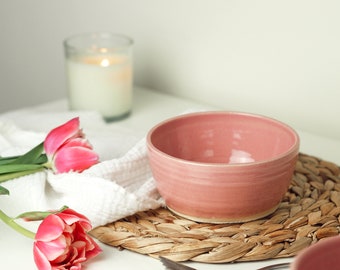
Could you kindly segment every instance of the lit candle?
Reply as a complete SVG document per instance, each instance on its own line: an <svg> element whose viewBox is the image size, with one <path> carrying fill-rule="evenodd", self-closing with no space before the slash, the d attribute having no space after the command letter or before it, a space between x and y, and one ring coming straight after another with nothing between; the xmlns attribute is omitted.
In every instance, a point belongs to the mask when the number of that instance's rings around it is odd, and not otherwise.
<svg viewBox="0 0 340 270"><path fill-rule="evenodd" d="M84 46L80 49L75 49L75 47L65 45L66 50L69 49L69 55L66 51L66 71L69 93L69 103L71 109L76 110L95 110L100 112L106 120L113 120L121 118L129 114L132 106L132 91L133 71L130 50L127 46L109 47L100 46L99 40L91 40L90 46ZM101 43L107 45L107 40Z"/></svg>

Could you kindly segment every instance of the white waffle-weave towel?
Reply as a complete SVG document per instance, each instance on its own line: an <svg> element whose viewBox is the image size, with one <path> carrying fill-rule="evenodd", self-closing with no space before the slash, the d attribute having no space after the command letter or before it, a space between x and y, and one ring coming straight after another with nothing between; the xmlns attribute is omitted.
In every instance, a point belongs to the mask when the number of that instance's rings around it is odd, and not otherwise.
<svg viewBox="0 0 340 270"><path fill-rule="evenodd" d="M82 173L72 173L54 174L50 171L41 172L22 177L2 183L10 192L10 196L0 196L0 208L10 215L14 216L27 211L58 209L65 205L87 216L91 221L94 227L108 223L138 212L157 208L163 205L163 201L157 191L156 186L149 167L146 150L145 136L132 131L124 129L118 126L107 128L107 124L102 120L100 115L94 112L63 112L45 113L22 110L0 115L0 156L6 156L24 153L42 141L50 130L76 116L80 116L80 124L95 150L100 156L101 162L93 166Z"/></svg>

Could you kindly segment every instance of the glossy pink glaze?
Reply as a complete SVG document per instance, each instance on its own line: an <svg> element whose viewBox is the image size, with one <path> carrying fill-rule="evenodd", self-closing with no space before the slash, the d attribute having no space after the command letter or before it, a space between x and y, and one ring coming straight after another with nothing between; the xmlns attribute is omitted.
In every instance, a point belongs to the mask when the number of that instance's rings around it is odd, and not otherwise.
<svg viewBox="0 0 340 270"><path fill-rule="evenodd" d="M335 236L329 238L323 239L319 242L301 251L296 257L291 265L290 269L293 270L336 270L340 269L340 236Z"/></svg>
<svg viewBox="0 0 340 270"><path fill-rule="evenodd" d="M224 222L235 222L256 219L267 215L275 210L288 188L294 169L299 149L299 138L295 131L283 123L266 117L244 113L228 112L203 112L183 115L164 121L150 130L147 137L147 141L150 164L159 191L169 208L181 215L195 220L219 223Z"/></svg>

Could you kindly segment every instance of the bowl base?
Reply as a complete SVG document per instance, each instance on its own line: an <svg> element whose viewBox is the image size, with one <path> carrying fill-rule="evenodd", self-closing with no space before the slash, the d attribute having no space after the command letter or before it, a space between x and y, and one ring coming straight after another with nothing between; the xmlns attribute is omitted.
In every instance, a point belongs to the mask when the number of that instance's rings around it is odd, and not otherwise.
<svg viewBox="0 0 340 270"><path fill-rule="evenodd" d="M280 204L281 203L278 204L272 208L263 212L251 216L232 218L227 218L229 217L223 218L215 218L213 217L209 218L205 218L188 215L179 212L175 210L168 206L166 206L170 211L177 215L190 220L202 223L222 224L229 223L242 223L260 219L269 215L276 211Z"/></svg>

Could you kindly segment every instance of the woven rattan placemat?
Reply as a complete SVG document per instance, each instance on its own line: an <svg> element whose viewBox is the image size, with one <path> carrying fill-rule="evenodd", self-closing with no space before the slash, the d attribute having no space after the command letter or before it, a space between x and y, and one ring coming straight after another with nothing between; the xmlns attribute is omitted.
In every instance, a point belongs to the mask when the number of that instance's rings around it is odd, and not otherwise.
<svg viewBox="0 0 340 270"><path fill-rule="evenodd" d="M90 232L95 237L102 242L112 246L133 251L154 257L163 256L176 261L193 261L209 263L221 263L239 261L253 261L294 256L300 250L326 237L338 235L340 230L340 168L332 162L325 161L309 155L300 154L290 188L276 212L265 218L255 221L237 224L218 224L198 223L182 218L163 208L142 212L107 225L96 228Z"/></svg>

